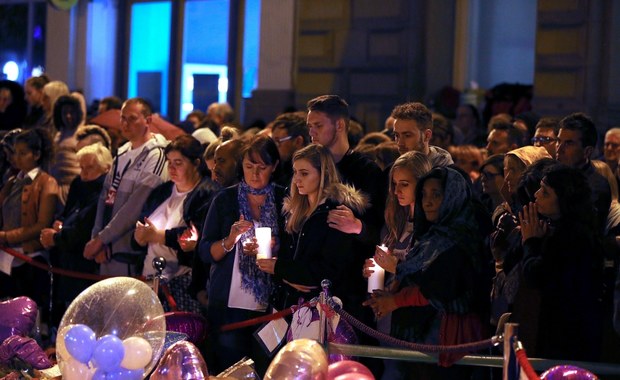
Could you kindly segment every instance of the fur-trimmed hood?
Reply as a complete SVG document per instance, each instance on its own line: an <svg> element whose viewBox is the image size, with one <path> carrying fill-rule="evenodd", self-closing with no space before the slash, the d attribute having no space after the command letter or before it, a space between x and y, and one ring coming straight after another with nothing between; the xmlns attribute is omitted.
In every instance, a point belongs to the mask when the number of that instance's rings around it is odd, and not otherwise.
<svg viewBox="0 0 620 380"><path fill-rule="evenodd" d="M364 213L371 205L369 198L366 194L349 185L340 183L336 183L329 186L326 190L326 202L323 204L330 203L335 203L339 205L341 204L346 206L352 210L355 214L360 215ZM283 210L285 214L290 213L290 196L284 199Z"/></svg>

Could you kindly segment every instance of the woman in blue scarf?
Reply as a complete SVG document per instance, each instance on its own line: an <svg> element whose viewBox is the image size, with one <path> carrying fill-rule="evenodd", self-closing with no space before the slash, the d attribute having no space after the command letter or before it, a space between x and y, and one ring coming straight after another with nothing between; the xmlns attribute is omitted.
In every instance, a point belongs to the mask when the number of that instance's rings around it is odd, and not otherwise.
<svg viewBox="0 0 620 380"><path fill-rule="evenodd" d="M211 265L210 278L208 286L208 318L212 333L209 339L207 360L210 368L216 373L227 368L245 356L251 357L260 365L258 346L252 335L255 329L251 327L223 333L216 332L221 325L249 319L266 314L271 288L271 276L259 270L254 256L244 253L243 242L254 238L254 227L270 227L274 243L274 253L277 252L282 224L281 209L286 190L272 182L272 176L278 166L279 158L277 147L272 139L264 135L258 135L252 139L245 149L242 158L243 179L239 184L223 189L214 199L208 212L204 225L198 251L201 258L204 262Z"/></svg>

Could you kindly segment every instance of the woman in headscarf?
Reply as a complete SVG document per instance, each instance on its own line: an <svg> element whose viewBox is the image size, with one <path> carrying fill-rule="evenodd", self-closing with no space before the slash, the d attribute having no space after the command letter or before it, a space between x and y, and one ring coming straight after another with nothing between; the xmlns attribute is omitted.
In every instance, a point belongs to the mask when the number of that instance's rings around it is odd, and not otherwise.
<svg viewBox="0 0 620 380"><path fill-rule="evenodd" d="M485 335L482 321L488 305L487 297L490 280L485 274L485 264L482 254L483 240L478 228L470 188L461 174L451 168L435 168L417 183L414 217L414 235L415 243L404 262L398 264L396 272L397 285L395 294L383 291L375 291L368 303L380 319L386 312L393 311L391 335L408 341L450 345L479 340ZM448 366L463 355L440 354L438 363L442 366Z"/></svg>

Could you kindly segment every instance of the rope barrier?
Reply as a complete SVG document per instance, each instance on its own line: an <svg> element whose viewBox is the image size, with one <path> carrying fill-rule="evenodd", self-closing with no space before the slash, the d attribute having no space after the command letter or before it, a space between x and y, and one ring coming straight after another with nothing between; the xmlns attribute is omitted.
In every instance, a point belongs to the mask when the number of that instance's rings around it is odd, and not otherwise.
<svg viewBox="0 0 620 380"><path fill-rule="evenodd" d="M53 267L51 265L42 263L35 260L31 257L16 251L14 249L7 247L0 247L4 251L10 255L23 261L30 265L49 272L60 275L74 278L95 281L99 281L117 276L107 275L100 275L80 272ZM145 282L145 276L134 276L132 277Z"/></svg>
<svg viewBox="0 0 620 380"><path fill-rule="evenodd" d="M293 313L298 309L304 307L310 306L313 304L311 302L307 302L300 305L295 305L281 311L269 315L258 317L244 321L223 325L218 329L222 332L225 332L243 328L283 318Z"/></svg>
<svg viewBox="0 0 620 380"><path fill-rule="evenodd" d="M331 301L330 307L344 319L359 330L372 337L393 346L398 346L407 348L413 350L428 353L459 353L477 351L497 345L501 341L501 337L497 336L481 341L449 346L445 345L435 345L414 343L401 340L375 330L366 325L339 307L334 308Z"/></svg>
<svg viewBox="0 0 620 380"><path fill-rule="evenodd" d="M526 375L529 380L540 380L540 377L536 374L526 355L525 348L524 350L522 346L520 341L516 341L514 345L514 349L519 365Z"/></svg>
<svg viewBox="0 0 620 380"><path fill-rule="evenodd" d="M172 312L177 311L178 311L178 307L176 302L173 297L168 286L168 284L164 283L160 285L160 287Z"/></svg>

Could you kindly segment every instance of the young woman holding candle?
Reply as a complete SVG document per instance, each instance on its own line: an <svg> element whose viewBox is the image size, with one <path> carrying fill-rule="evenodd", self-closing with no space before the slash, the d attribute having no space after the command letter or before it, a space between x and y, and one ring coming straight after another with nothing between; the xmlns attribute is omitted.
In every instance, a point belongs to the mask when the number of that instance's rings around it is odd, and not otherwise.
<svg viewBox="0 0 620 380"><path fill-rule="evenodd" d="M359 215L363 212L368 203L365 195L351 187L341 183L329 149L320 145L312 144L296 152L293 157L293 176L289 197L285 199L284 209L287 219L285 228L287 233L278 257L271 259L258 259L257 264L262 271L273 274L276 280L281 282L275 297L276 307L287 307L297 303L299 298L310 299L319 293L321 280L328 279L332 282L331 292L341 298L346 308L351 285L347 278L350 273L353 257L351 250L354 236L329 227L326 221L329 211L341 205L345 205Z"/></svg>
<svg viewBox="0 0 620 380"><path fill-rule="evenodd" d="M281 210L286 190L272 182L272 176L279 163L278 149L274 141L266 135L256 135L244 148L242 162L243 178L240 183L224 189L215 197L209 209L203 228L198 250L201 260L211 266L208 288L208 320L212 332L209 339L207 358L209 368L216 372L226 369L244 356L252 357L257 363L258 368L264 371L268 363L256 341L252 335L256 327L251 327L225 332L217 332L219 326L230 323L243 321L266 314L272 287L271 276L258 270L255 257L244 252L243 242L253 239L255 227L270 227L273 238L273 252L277 253L279 245L279 237L284 225ZM255 254L255 249L250 250Z"/></svg>

